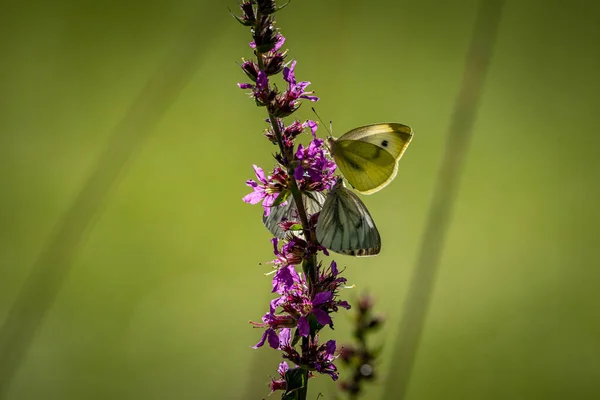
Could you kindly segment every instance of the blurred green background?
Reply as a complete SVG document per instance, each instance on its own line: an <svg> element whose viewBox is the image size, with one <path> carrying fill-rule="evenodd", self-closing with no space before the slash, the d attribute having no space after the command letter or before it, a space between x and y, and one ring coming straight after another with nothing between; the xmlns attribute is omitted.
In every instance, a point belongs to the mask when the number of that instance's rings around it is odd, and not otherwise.
<svg viewBox="0 0 600 400"><path fill-rule="evenodd" d="M242 203L254 163L270 169L273 146L261 136L266 115L235 84L246 80L235 62L251 56L249 32L230 17L226 8L238 7L235 1L38 1L2 2L0 32L0 323L4 320L25 279L110 143L129 155L116 180L71 254L73 262L56 298L5 393L7 399L258 399L267 395L267 374L274 374L279 358L275 351L249 349L261 335L246 322L260 319L271 298L267 268L258 264L272 259L270 236L260 222L261 208ZM507 1L443 257L408 396L412 399L600 399L600 273L598 254L600 142L597 119L600 108L600 6L588 1ZM414 267L478 4L475 0L382 2L297 0L277 16L299 80L310 80L321 100L316 107L338 135L361 124L392 120L412 126L416 133L393 184L375 196L364 197L383 237L382 255L367 260L336 256L354 289L342 293L349 301L365 290L371 291L389 322L372 343L384 345L377 384L370 386L366 399L383 398L383 379L394 376L394 360L390 359L404 297ZM312 382L311 394L333 398L335 386L324 376ZM335 331L325 336L349 340L349 312L337 316ZM314 118L306 105L296 114L301 119ZM133 124L121 126L131 113L137 113Z"/></svg>

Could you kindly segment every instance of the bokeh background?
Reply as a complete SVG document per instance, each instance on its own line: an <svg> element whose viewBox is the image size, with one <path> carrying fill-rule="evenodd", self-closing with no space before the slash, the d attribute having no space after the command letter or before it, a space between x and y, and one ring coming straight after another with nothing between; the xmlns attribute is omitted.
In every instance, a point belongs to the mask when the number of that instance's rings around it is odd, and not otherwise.
<svg viewBox="0 0 600 400"><path fill-rule="evenodd" d="M274 374L279 358L274 350L250 350L262 332L247 325L267 311L271 285L264 262L272 258L269 234L261 223L261 207L244 204L245 180L252 177L252 163L271 168L273 147L262 135L265 115L235 84L246 80L235 62L251 56L249 32L230 17L227 8L237 8L236 1L42 1L2 2L0 39L0 323L8 318L9 310L30 273L44 260L46 272L68 264L64 279L45 279L58 293L4 393L6 399L258 399L267 395L267 374ZM600 7L593 1L506 1L452 221L408 393L409 399L600 399L600 269L598 255L600 141L597 116L600 109ZM364 198L383 236L383 252L374 259L337 258L354 289L342 293L351 300L367 289L377 298L377 310L387 316L387 325L372 341L384 349L378 369L378 383L369 387L366 399L395 398L393 393L383 394L383 381L394 378L393 348L402 306L419 248L478 5L477 0L383 2L295 0L277 17L300 80L310 80L321 100L316 107L338 135L354 127L380 121L398 121L414 127L415 138L401 162L397 179L381 193ZM94 213L70 209L92 176L107 193L86 192ZM47 257L56 230L76 227L58 257ZM331 336L343 342L349 339L349 313L340 313ZM326 376L312 382L311 394L333 398L335 387ZM314 118L307 105L297 114L300 119Z"/></svg>

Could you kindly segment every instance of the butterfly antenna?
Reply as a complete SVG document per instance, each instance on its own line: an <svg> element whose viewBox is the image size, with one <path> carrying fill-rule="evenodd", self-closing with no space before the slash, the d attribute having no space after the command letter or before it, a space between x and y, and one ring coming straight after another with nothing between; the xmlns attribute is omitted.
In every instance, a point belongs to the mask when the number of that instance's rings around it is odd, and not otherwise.
<svg viewBox="0 0 600 400"><path fill-rule="evenodd" d="M317 118L325 127L326 130L327 128L329 135L329 137L332 137L332 122L330 119L330 125L329 130L326 126L321 118L316 111L314 107L311 108L314 113L317 117Z"/></svg>

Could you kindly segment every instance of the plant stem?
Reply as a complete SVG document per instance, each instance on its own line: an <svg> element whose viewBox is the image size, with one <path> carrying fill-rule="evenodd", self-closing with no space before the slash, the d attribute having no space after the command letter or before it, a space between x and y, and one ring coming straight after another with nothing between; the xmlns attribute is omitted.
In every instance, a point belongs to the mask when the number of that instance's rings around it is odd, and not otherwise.
<svg viewBox="0 0 600 400"><path fill-rule="evenodd" d="M287 152L283 141L283 134L280 128L279 119L274 116L270 111L268 111L269 119L271 125L279 147L288 175L288 180L293 199L295 203L303 230L305 239L308 242L315 243L315 238L311 231L307 214L303 202L302 194L294 176L294 166L290 163L294 155ZM302 262L303 271L306 277L309 289L309 293L312 292L312 285L316 280L316 267L317 261L316 254L311 254ZM298 391L297 400L306 400L308 392L308 370L304 368L303 371L305 385ZM257 62L260 70L264 72L264 64L261 53L256 50ZM308 337L302 337L302 349L309 347L309 341Z"/></svg>

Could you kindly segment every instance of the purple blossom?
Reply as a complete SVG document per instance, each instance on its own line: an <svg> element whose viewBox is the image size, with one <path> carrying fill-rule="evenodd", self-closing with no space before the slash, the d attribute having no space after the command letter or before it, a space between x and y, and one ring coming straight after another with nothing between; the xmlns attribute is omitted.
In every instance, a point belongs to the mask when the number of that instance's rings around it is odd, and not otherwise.
<svg viewBox="0 0 600 400"><path fill-rule="evenodd" d="M305 90L310 83L307 81L297 82L295 76L294 69L297 61L293 61L289 67L283 67L283 78L288 84L288 89L285 91L276 95L273 102L270 106L270 111L277 117L282 118L290 115L297 110L300 105L299 100L304 99L315 102L319 100L319 98L312 95L315 92L306 92Z"/></svg>
<svg viewBox="0 0 600 400"><path fill-rule="evenodd" d="M300 278L295 269L293 265L288 266L279 269L275 275L272 281L272 293L277 293L282 294L286 291L290 289L296 283L300 282Z"/></svg>
<svg viewBox="0 0 600 400"><path fill-rule="evenodd" d="M305 190L316 191L328 190L335 182L335 178L334 173L336 169L336 164L326 156L323 139L314 138L307 148L300 144L295 154L295 159L300 162L294 171L294 178L299 182L299 186Z"/></svg>
<svg viewBox="0 0 600 400"><path fill-rule="evenodd" d="M303 315L298 319L298 334L305 337L310 333L310 327L308 319L309 315L314 315L318 323L324 326L328 325L333 328L333 321L327 312L320 307L329 303L333 298L333 292L323 292L317 293L312 301L309 300L304 302L302 306Z"/></svg>
<svg viewBox="0 0 600 400"><path fill-rule="evenodd" d="M263 71L259 71L256 78L256 84L244 83L238 83L238 87L242 89L252 89L251 97L254 98L258 106L266 106L273 102L276 98L277 92L269 87L269 82L267 74Z"/></svg>
<svg viewBox="0 0 600 400"><path fill-rule="evenodd" d="M274 237L271 241L274 247L274 253L277 258L271 262L275 267L280 268L286 267L290 265L296 265L301 263L304 259L307 247L306 241L297 237L291 237L282 247L280 251L278 247L279 240Z"/></svg>
<svg viewBox="0 0 600 400"><path fill-rule="evenodd" d="M291 62L290 67L285 67L283 70L283 77L286 82L288 82L289 86L287 91L289 100L294 101L301 98L309 100L315 102L319 100L319 98L315 96L311 96L312 92L305 92L306 87L310 85L310 81L303 81L298 83L296 80L294 71L296 64L295 60Z"/></svg>
<svg viewBox="0 0 600 400"><path fill-rule="evenodd" d="M254 327L259 328L266 327L260 340L253 348L256 349L263 346L266 341L268 340L270 347L275 349L279 348L280 342L279 336L277 334L277 330L295 327L297 322L293 317L282 315L277 315L273 312L269 312L262 317L263 323L250 322Z"/></svg>
<svg viewBox="0 0 600 400"><path fill-rule="evenodd" d="M319 352L317 354L317 362L315 362L315 369L319 372L323 374L327 374L331 376L332 380L336 381L340 375L337 372L337 368L332 362L337 358L335 355L336 348L336 344L335 340L329 340L327 343L319 348Z"/></svg>
<svg viewBox="0 0 600 400"><path fill-rule="evenodd" d="M279 167L276 167L271 175L267 177L264 172L260 167L253 165L253 166L258 182L251 180L247 180L246 184L253 189L253 192L243 197L244 202L252 204L256 204L262 201L262 205L266 216L270 214L272 206L279 193L286 189L287 181L287 175L284 170Z"/></svg>
<svg viewBox="0 0 600 400"><path fill-rule="evenodd" d="M329 313L336 312L341 308L350 309L349 303L338 298L339 287L346 282L345 278L338 277L337 265L334 260L328 269L318 275L318 281L314 283L314 288L321 291L317 292L312 298L305 277L298 274L291 264L279 268L273 279L273 292L281 295L270 302L269 311L262 318L263 324L252 323L257 327L266 327L274 329L297 327L299 336L307 337L310 332L309 318L312 314L320 325L333 327L333 321ZM272 332L265 332L257 347L261 347ZM282 250L278 250L278 239L272 239L275 254L280 254ZM270 341L271 347L277 348L276 343ZM277 313L277 309L282 309L281 313Z"/></svg>
<svg viewBox="0 0 600 400"><path fill-rule="evenodd" d="M276 379L272 378L269 386L271 390L271 394L277 390L287 390L287 383L285 379L285 374L290 369L286 361L284 361L279 364L277 371L281 379Z"/></svg>

